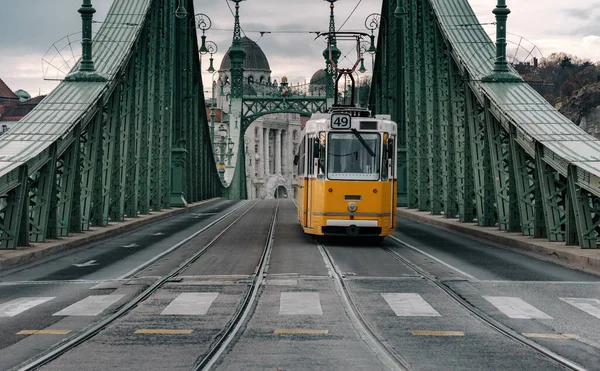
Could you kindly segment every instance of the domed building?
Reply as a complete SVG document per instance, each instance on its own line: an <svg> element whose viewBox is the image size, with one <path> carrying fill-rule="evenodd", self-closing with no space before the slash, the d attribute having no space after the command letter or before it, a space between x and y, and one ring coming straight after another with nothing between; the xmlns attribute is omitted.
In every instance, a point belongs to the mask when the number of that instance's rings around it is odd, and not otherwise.
<svg viewBox="0 0 600 371"><path fill-rule="evenodd" d="M300 140L300 116L296 114L273 114L260 117L247 130L244 138L248 199L265 199L293 197L297 194L297 187L296 183L297 169L293 164L294 155L297 151ZM258 44L247 37L242 37L242 46L246 54L243 65L244 71L244 95L259 95L268 94L279 90L277 82L271 79L271 70L267 57ZM213 85L213 95L216 99L218 107L225 113L224 122L215 124L224 126L228 132L230 104L231 78L231 61L228 49L220 65L218 72L218 78Z"/></svg>
<svg viewBox="0 0 600 371"><path fill-rule="evenodd" d="M243 65L244 73L244 95L256 95L261 89L259 85L266 85L271 83L271 71L267 57L257 43L247 37L242 37L242 46L246 54ZM230 47L224 57L218 70L219 78L214 82L213 89L213 97L217 97L219 106L223 107L224 112L228 112L229 98L228 94L231 92L231 60L229 56ZM221 84L223 85L223 96L220 96Z"/></svg>
<svg viewBox="0 0 600 371"><path fill-rule="evenodd" d="M324 69L320 69L312 75L310 82L310 86L309 90L311 95L324 95L326 92L326 82L327 74Z"/></svg>

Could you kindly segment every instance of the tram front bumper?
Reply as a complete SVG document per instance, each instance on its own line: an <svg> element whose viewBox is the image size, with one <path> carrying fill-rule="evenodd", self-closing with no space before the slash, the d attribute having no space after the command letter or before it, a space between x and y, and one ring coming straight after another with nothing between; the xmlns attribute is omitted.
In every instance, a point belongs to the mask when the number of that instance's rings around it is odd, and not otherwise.
<svg viewBox="0 0 600 371"><path fill-rule="evenodd" d="M346 220L328 219L325 226L322 227L323 234L328 235L365 236L379 236L382 230L379 226L377 220Z"/></svg>

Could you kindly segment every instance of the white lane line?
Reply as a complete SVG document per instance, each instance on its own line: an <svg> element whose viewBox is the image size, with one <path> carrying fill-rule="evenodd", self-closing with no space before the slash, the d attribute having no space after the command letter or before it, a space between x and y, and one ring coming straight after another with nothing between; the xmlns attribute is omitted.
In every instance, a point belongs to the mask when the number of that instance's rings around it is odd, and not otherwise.
<svg viewBox="0 0 600 371"><path fill-rule="evenodd" d="M25 311L55 298L56 297L23 297L1 304L0 305L0 317L13 317Z"/></svg>
<svg viewBox="0 0 600 371"><path fill-rule="evenodd" d="M560 299L577 308L595 317L600 319L600 300L591 298L560 298Z"/></svg>
<svg viewBox="0 0 600 371"><path fill-rule="evenodd" d="M401 244L424 255L437 262L451 269L468 278L473 281L477 281L479 280L475 277L449 264L430 254L401 240L394 236L388 236L388 237Z"/></svg>
<svg viewBox="0 0 600 371"><path fill-rule="evenodd" d="M414 293L381 293L382 296L397 316L404 317L440 317L442 316L418 294Z"/></svg>
<svg viewBox="0 0 600 371"><path fill-rule="evenodd" d="M219 294L220 293L210 293L182 293L171 302L161 313L161 315L206 315L210 307Z"/></svg>
<svg viewBox="0 0 600 371"><path fill-rule="evenodd" d="M58 312L53 314L53 316L94 316L98 315L107 308L125 296L126 295L92 295L94 296L89 296L69 306Z"/></svg>
<svg viewBox="0 0 600 371"><path fill-rule="evenodd" d="M322 309L320 304L319 293L309 292L282 292L280 298L280 308L279 315L323 315Z"/></svg>
<svg viewBox="0 0 600 371"><path fill-rule="evenodd" d="M519 319L553 319L553 318L517 297L482 296L485 299L510 318Z"/></svg>

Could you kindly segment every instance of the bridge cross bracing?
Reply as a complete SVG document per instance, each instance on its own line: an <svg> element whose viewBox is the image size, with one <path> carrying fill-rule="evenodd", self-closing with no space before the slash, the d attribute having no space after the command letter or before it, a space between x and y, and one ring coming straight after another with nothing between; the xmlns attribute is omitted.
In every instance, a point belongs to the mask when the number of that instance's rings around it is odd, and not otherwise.
<svg viewBox="0 0 600 371"><path fill-rule="evenodd" d="M481 226L496 227L502 230L588 248L597 248L600 214L600 142L563 116L518 76L517 72L509 66L509 71L514 77L511 82L491 81L487 78L494 70L497 59L496 46L483 29L467 0L383 0L382 16L388 27L382 27L378 40L378 52L370 99L371 109L378 113L390 113L398 123L400 136L405 138L398 151L399 180L398 199L401 205L469 223L474 222Z"/></svg>
<svg viewBox="0 0 600 371"><path fill-rule="evenodd" d="M600 143L564 117L524 82L484 82L495 66L495 44L482 29L467 0L383 0L381 14L386 24L381 29L369 107L377 114L389 114L398 122L401 141L398 156L400 205L503 230L596 249L600 211ZM93 42L96 70L108 80L104 82L62 82L35 110L0 138L0 248L13 248L81 231L145 213L223 195L235 198L245 198L241 186L234 192L220 180L216 168L206 116L195 29L186 26L194 11L193 0L184 1L189 17L183 20L173 17L174 2L165 0L115 0L104 22L112 27L102 27ZM235 146L243 146L243 131L251 122L252 116L265 111L322 111L319 102L290 104L282 110L280 101L247 97L244 104L247 114ZM243 184L243 151L238 151L233 184ZM393 15L399 4L406 15Z"/></svg>

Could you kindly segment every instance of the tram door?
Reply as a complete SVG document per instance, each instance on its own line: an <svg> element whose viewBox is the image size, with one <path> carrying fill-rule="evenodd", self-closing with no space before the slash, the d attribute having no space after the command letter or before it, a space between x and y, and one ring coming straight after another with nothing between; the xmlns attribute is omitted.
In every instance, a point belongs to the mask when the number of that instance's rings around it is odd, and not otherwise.
<svg viewBox="0 0 600 371"><path fill-rule="evenodd" d="M395 218L397 190L396 191L397 183L397 174L396 164L397 150L395 146L395 137L391 136L387 144L388 148L386 152L388 156L388 170L389 176L391 183L391 190L390 194L391 198L389 227L390 229L394 228L394 220Z"/></svg>
<svg viewBox="0 0 600 371"><path fill-rule="evenodd" d="M313 229L312 223L313 205L314 205L313 198L313 191L314 169L315 155L314 150L314 146L315 138L308 135L307 140L307 159L306 180L307 178L306 187L306 196L307 200L306 227Z"/></svg>

